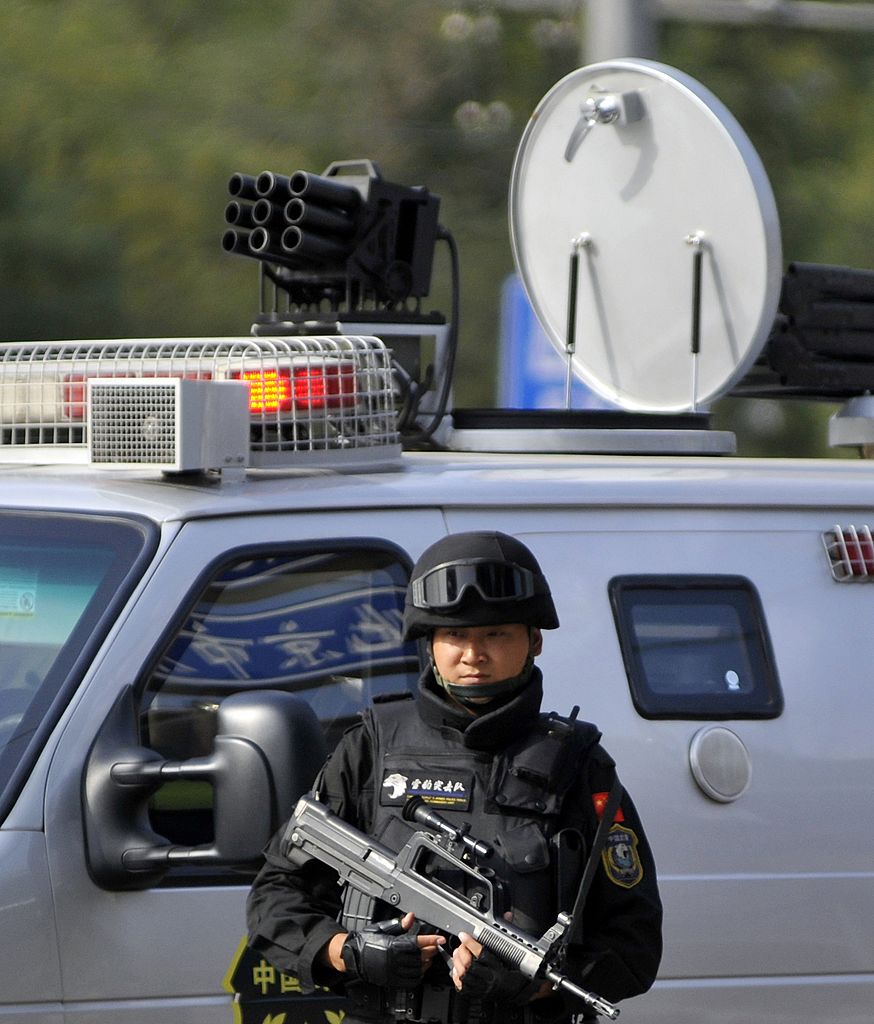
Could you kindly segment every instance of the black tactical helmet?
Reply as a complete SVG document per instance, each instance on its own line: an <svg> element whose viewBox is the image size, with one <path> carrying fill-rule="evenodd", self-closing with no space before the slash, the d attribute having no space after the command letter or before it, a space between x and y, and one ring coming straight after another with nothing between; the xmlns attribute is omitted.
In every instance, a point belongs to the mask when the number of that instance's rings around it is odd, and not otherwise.
<svg viewBox="0 0 874 1024"><path fill-rule="evenodd" d="M448 535L426 549L413 568L406 598L404 616L404 639L409 640L424 636L436 627L490 625L517 623L548 629L558 628L559 622L547 582L534 555L522 542L506 534L492 531L475 531Z"/></svg>

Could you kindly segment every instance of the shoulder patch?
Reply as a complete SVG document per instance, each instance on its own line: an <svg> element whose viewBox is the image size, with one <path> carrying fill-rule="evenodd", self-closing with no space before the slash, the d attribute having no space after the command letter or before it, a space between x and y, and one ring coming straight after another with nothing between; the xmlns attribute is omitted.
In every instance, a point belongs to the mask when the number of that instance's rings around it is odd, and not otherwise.
<svg viewBox="0 0 874 1024"><path fill-rule="evenodd" d="M609 798L609 792L604 791L591 794L596 815L599 822L602 818ZM613 820L615 824L624 822L624 815L621 806L617 807Z"/></svg>
<svg viewBox="0 0 874 1024"><path fill-rule="evenodd" d="M621 824L613 824L607 836L602 856L602 861L606 874L612 883L623 888L633 888L643 879L643 870L637 849L638 839L634 831Z"/></svg>

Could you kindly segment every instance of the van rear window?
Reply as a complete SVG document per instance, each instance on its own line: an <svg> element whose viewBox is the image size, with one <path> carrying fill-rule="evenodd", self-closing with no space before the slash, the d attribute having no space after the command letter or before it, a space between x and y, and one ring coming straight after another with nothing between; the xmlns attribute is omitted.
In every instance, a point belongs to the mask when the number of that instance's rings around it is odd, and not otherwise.
<svg viewBox="0 0 874 1024"><path fill-rule="evenodd" d="M727 719L776 717L782 712L783 700L759 597L751 582L741 576L618 576L609 583L609 593L633 701L639 713L647 718Z"/></svg>

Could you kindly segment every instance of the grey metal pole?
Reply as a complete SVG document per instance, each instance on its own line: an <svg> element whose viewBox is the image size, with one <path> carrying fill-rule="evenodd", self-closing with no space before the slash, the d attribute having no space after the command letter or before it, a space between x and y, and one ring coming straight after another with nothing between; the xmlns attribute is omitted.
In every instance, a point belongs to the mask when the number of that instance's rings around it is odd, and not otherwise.
<svg viewBox="0 0 874 1024"><path fill-rule="evenodd" d="M584 20L583 29L584 34L583 59L586 64L617 57L636 57L653 58L657 56L656 16L649 0L584 0L583 11Z"/></svg>

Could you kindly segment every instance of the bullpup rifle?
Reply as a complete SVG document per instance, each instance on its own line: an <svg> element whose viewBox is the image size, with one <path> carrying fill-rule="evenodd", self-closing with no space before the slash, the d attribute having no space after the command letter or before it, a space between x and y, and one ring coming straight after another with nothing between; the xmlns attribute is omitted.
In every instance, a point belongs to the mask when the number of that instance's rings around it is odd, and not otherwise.
<svg viewBox="0 0 874 1024"><path fill-rule="evenodd" d="M281 849L290 861L299 866L314 858L336 870L341 882L371 900L380 900L402 913L412 912L418 919L447 934L457 935L464 930L506 964L531 979L544 979L583 1002L589 1008L613 1021L619 1016L619 1008L575 984L561 970L567 934L573 923L571 915L560 913L555 923L538 939L514 927L497 912L497 898L491 877L472 861L471 854L485 856L490 848L431 811L421 800L409 802L403 816L437 828L441 836L417 830L397 853L347 824L318 801L306 795L300 799L284 833Z"/></svg>

